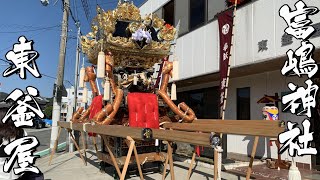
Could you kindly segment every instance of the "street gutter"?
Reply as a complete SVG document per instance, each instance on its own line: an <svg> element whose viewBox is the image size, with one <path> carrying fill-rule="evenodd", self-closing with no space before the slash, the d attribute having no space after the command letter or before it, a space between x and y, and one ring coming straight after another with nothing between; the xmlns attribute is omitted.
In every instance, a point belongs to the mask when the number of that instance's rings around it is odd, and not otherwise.
<svg viewBox="0 0 320 180"><path fill-rule="evenodd" d="M49 154L50 154L50 148L43 150L35 153L34 155L37 155L41 157L45 156ZM62 142L64 143L60 143L57 148L57 151L59 151L65 148L66 146L66 142Z"/></svg>

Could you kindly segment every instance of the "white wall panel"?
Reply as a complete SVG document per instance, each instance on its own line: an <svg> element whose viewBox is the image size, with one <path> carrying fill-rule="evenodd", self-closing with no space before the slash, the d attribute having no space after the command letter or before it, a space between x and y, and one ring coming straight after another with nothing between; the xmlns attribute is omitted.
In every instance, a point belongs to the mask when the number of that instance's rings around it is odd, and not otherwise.
<svg viewBox="0 0 320 180"><path fill-rule="evenodd" d="M252 5L248 5L246 8L242 8L237 11L236 14L235 23L235 27L234 46L236 46L235 52L234 54L234 51L232 55L236 55L236 58L232 58L233 62L234 61L233 65L237 66L241 65L246 64L249 62L253 62L253 48L252 44L253 38L252 26L253 22L252 15Z"/></svg>
<svg viewBox="0 0 320 180"><path fill-rule="evenodd" d="M154 0L158 3L154 5L154 9L156 10L163 6L171 0Z"/></svg>
<svg viewBox="0 0 320 180"><path fill-rule="evenodd" d="M155 11L164 5L171 0L149 0L143 4L140 8L141 15L144 16L147 14L153 13Z"/></svg>
<svg viewBox="0 0 320 180"><path fill-rule="evenodd" d="M184 64L183 57L183 45L182 43L184 38L182 37L177 40L176 51L176 55L179 62L179 70L178 74L179 73L178 77L180 78L182 77L183 67L183 62Z"/></svg>
<svg viewBox="0 0 320 180"><path fill-rule="evenodd" d="M192 39L193 41L192 55L193 61L193 66L192 64L193 69L192 74L195 75L203 74L205 71L205 47L205 43L204 39L206 38L205 29L205 25L204 27L198 28L198 29L194 31Z"/></svg>
<svg viewBox="0 0 320 180"><path fill-rule="evenodd" d="M183 65L181 69L181 75L180 79L182 79L189 78L195 75L192 71L193 71L193 62L196 62L193 58L192 52L193 54L193 48L197 48L195 47L193 47L193 37L192 39L193 33L191 33L186 35L185 35L181 44L183 45L183 57L181 60Z"/></svg>
<svg viewBox="0 0 320 180"><path fill-rule="evenodd" d="M205 50L204 48L205 56L205 73L219 71L219 58L220 56L218 52L219 52L219 46L218 27L218 23L217 21L213 21L206 26L205 32L206 38L204 39L205 43Z"/></svg>
<svg viewBox="0 0 320 180"><path fill-rule="evenodd" d="M274 5L274 1L270 0L260 0L252 4L253 8L253 44L254 60L257 61L274 57L275 53L275 47L274 43L275 33L275 15L276 13L272 10ZM267 40L267 50L258 52L259 48L258 47L258 42L262 41L263 40Z"/></svg>
<svg viewBox="0 0 320 180"><path fill-rule="evenodd" d="M157 9L152 10L151 7L152 9L151 2L152 4L152 0L149 0L143 4L140 8L140 13L142 17L146 17L144 16L146 15L156 10Z"/></svg>

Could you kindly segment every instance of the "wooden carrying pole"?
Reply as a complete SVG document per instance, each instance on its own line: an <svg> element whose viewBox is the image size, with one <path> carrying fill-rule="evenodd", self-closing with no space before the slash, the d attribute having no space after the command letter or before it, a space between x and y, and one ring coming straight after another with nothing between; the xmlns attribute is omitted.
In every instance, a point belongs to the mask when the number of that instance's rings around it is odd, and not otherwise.
<svg viewBox="0 0 320 180"><path fill-rule="evenodd" d="M264 137L278 137L278 134L284 131L284 129L279 122L258 120L228 120L224 121L211 119L203 120L199 119L194 123L167 123L163 125L164 128L169 130L157 129L153 129L153 138L171 142L175 141L178 142L182 142L209 147L210 145L209 140L211 132L240 135L256 136L253 149L251 155L251 159L253 160L256 150L259 136ZM71 123L59 121L58 124L61 128L67 129L70 133L72 129L78 131L87 131L102 135L103 140L107 142L103 135L105 135L126 138L130 141L131 139L142 140L141 134L142 128L136 128L117 125L111 125L107 126L103 125L96 125L76 123L71 125ZM168 151L163 175L163 179L165 178L167 165L170 164L170 168L171 178L174 179L174 173L172 155L172 148L170 143L168 143ZM121 173L114 156L110 149L106 146L119 176L121 177L124 171ZM76 146L82 160L85 162L78 146ZM248 174L251 174L252 164L250 162ZM134 151L134 145L131 149L131 154L127 157L131 157L132 151ZM74 138L71 133L72 140L74 141ZM218 178L217 174L214 175Z"/></svg>

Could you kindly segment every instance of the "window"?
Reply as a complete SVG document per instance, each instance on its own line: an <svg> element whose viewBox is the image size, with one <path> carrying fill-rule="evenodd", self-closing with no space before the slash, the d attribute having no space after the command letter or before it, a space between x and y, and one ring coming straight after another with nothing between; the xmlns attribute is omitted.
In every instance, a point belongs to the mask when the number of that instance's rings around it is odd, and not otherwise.
<svg viewBox="0 0 320 180"><path fill-rule="evenodd" d="M166 23L172 25L174 25L174 0L171 0L171 1L167 3L167 4L163 6L163 18Z"/></svg>
<svg viewBox="0 0 320 180"><path fill-rule="evenodd" d="M176 104L178 104L181 102L185 102L195 113L197 118L200 119L218 119L219 117L219 112L220 94L219 87L209 87L211 88L206 88L188 91L180 92L178 92L177 97L178 98ZM212 157L213 152L214 153L212 148L204 147L204 151L201 151L201 156L206 157ZM223 138L224 141L227 138ZM228 143L223 143L226 144Z"/></svg>
<svg viewBox="0 0 320 180"><path fill-rule="evenodd" d="M250 120L250 88L248 87L244 88L237 88L237 119L240 120Z"/></svg>
<svg viewBox="0 0 320 180"><path fill-rule="evenodd" d="M202 89L189 91L180 92L176 95L178 99L176 103L178 104L181 102L185 102L195 113L197 118L200 119L215 119L219 118L219 87L209 87L211 88L206 88Z"/></svg>
<svg viewBox="0 0 320 180"><path fill-rule="evenodd" d="M207 20L209 21L214 19L218 13L223 11L227 9L227 6L225 1L223 0L208 0L207 3Z"/></svg>
<svg viewBox="0 0 320 180"><path fill-rule="evenodd" d="M190 0L190 5L189 3L190 11L190 17L189 22L190 26L190 30L194 29L204 24L205 20L206 8L206 0Z"/></svg>

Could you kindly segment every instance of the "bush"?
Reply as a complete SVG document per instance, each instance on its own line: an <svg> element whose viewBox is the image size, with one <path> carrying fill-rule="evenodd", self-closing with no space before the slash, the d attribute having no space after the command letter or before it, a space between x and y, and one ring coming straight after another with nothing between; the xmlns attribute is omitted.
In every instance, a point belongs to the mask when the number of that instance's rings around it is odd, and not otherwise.
<svg viewBox="0 0 320 180"><path fill-rule="evenodd" d="M52 114L53 106L48 106L44 109L44 113L47 119L52 119Z"/></svg>

